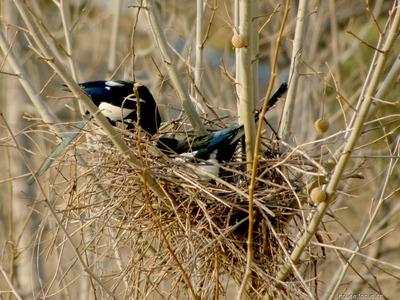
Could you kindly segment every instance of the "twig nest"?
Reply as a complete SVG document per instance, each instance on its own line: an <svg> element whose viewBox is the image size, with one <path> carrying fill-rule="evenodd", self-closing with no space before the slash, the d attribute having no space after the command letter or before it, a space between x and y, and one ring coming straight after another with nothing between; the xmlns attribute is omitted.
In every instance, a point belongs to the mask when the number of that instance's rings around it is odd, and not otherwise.
<svg viewBox="0 0 400 300"><path fill-rule="evenodd" d="M315 121L314 126L315 129L318 134L324 134L329 128L329 122L326 120L322 118L320 118Z"/></svg>
<svg viewBox="0 0 400 300"><path fill-rule="evenodd" d="M318 204L327 200L327 196L326 192L321 189L321 187L317 187L313 189L310 194L310 197L313 203Z"/></svg>
<svg viewBox="0 0 400 300"><path fill-rule="evenodd" d="M235 33L233 34L231 41L232 45L236 48L240 48L247 47L247 38L246 36Z"/></svg>
<svg viewBox="0 0 400 300"><path fill-rule="evenodd" d="M143 276L150 278L161 278L154 287L172 286L169 293L180 293L185 286L182 280L182 270L176 266L169 266L164 263L173 259L172 255L179 257L180 263L195 276L191 276L191 283L200 299L210 299L215 293L226 294L225 283L227 279L240 285L246 269L247 258L246 245L249 224L247 203L245 197L249 182L245 172L247 162L239 162L240 152L234 153L233 164L221 174L226 184L217 181L205 180L200 172L193 169L191 163L159 154L151 140L137 136L133 138L129 132L122 135L133 155L138 156L149 169L168 197L167 201L148 191L138 175L140 171L132 167L118 151L103 132L99 132L96 151L85 151L82 144L82 154L89 164L96 167L82 174L85 184L78 185L79 192L64 196L71 202L71 209L82 210L93 218L93 226L104 226L113 230L121 227L126 228L118 238L118 243L114 247L127 250L126 257L134 257L143 250L157 245L157 253L150 252L140 258L140 264L150 266L141 271ZM256 266L252 271L252 289L258 294L265 294L275 287L275 281L266 281L266 274L273 274L285 256L274 236L275 232L279 236L283 247L291 251L293 247L292 241L297 237L299 231L293 229L293 223L301 219L300 211L296 209L298 199L302 202L309 198L303 190L308 172L315 173L320 171L313 163L305 163L305 158L296 154L291 154L291 165L296 165L305 171L290 173L294 175L288 178L284 175L290 170L285 164L277 164L276 161L285 161L284 146L278 141L268 140L260 153L259 173L256 192L258 201L254 205L254 213L257 219L253 229L253 244L254 256L251 262ZM180 137L183 123L176 123L162 128L164 134ZM112 197L98 205L93 205L93 193L103 194L105 190ZM158 243L161 232L168 229L172 243ZM217 258L218 265L214 278L210 281L208 269L215 264ZM130 260L123 260L123 269L134 270L134 262ZM319 176L315 187L324 184L324 178ZM300 292L300 285L294 284L289 288ZM70 158L72 163L76 163L75 154L72 150ZM279 290L287 295L290 291L279 286ZM270 221L266 218L268 214L276 216ZM200 168L200 162L193 162L194 167ZM115 250L103 247L104 253ZM224 232L224 241L221 242L220 232ZM133 270L128 276L136 276ZM189 225L192 234L187 234ZM75 178L71 177L71 182L75 182ZM135 244L130 242L135 237ZM218 247L211 246L217 243Z"/></svg>

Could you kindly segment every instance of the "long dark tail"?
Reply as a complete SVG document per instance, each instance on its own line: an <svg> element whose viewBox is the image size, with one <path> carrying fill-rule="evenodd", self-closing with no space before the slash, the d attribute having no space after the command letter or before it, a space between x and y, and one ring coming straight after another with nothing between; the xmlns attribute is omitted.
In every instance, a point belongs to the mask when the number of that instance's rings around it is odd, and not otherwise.
<svg viewBox="0 0 400 300"><path fill-rule="evenodd" d="M173 137L169 137L165 136L166 137L160 137L157 143L157 147L163 151L173 150L179 154L186 151L186 147L178 147L179 141ZM229 128L222 129L227 130L232 134L230 137L230 144L237 143L244 135L244 125L236 125ZM276 92L272 96L269 100L268 105L268 109L275 105L278 100L287 90L287 83L285 82L280 85L280 86ZM256 112L255 119L257 122L260 112Z"/></svg>
<svg viewBox="0 0 400 300"><path fill-rule="evenodd" d="M272 95L268 101L267 107L267 111L273 107L277 102L282 95L287 92L288 86L286 82L283 82L273 95ZM261 109L258 109L255 116L256 121L257 121L261 112Z"/></svg>
<svg viewBox="0 0 400 300"><path fill-rule="evenodd" d="M268 103L267 110L269 109L276 104L279 98L286 92L288 88L288 84L285 82L283 82L278 89L272 96L269 100Z"/></svg>
<svg viewBox="0 0 400 300"><path fill-rule="evenodd" d="M288 86L286 82L285 82L280 85L280 87L276 91L271 97L268 102L267 111L273 107L284 93L286 93ZM244 136L244 127L242 124L237 130L236 137L232 140L232 144L233 143L237 141ZM258 120L261 112L260 110L256 112L255 117L256 123Z"/></svg>

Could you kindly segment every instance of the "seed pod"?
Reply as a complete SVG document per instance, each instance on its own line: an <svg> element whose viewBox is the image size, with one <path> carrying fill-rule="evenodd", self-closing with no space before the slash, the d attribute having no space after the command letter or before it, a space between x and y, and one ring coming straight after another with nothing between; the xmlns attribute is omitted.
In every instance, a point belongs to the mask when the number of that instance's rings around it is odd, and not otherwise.
<svg viewBox="0 0 400 300"><path fill-rule="evenodd" d="M326 132L329 128L329 122L326 120L322 118L319 119L314 122L314 127L316 131L318 134L322 134Z"/></svg>
<svg viewBox="0 0 400 300"><path fill-rule="evenodd" d="M236 48L240 48L247 47L247 38L245 36L235 33L233 34L231 41L232 45Z"/></svg>
<svg viewBox="0 0 400 300"><path fill-rule="evenodd" d="M317 187L313 189L310 194L310 197L314 204L318 204L327 200L327 196L326 192L321 189L320 187Z"/></svg>

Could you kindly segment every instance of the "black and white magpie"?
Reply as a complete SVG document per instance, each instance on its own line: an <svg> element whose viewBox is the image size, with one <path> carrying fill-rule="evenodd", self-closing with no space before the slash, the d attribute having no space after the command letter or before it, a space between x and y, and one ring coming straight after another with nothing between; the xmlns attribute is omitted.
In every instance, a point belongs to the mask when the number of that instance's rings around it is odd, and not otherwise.
<svg viewBox="0 0 400 300"><path fill-rule="evenodd" d="M197 136L190 138L186 137L182 139L169 136L161 136L157 143L157 147L166 154L178 154L180 160L185 159L199 162L198 166L200 172L210 173L215 176L219 176L219 164L231 161L235 152L239 141L244 135L244 125L237 124L205 135ZM272 107L277 101L287 90L287 84L283 83L268 101L268 109ZM255 119L258 120L260 113L256 113ZM202 178L205 176L199 176Z"/></svg>
<svg viewBox="0 0 400 300"><path fill-rule="evenodd" d="M109 119L111 123L115 126L117 122L121 122L125 123L128 130L134 129L137 121L137 109L139 105L139 125L151 135L155 134L160 126L161 120L160 114L156 103L150 91L146 86L130 81L117 80L113 81L91 81L78 84L88 96L90 96L95 105L97 106L102 114ZM139 99L137 99L134 89L136 87Z"/></svg>

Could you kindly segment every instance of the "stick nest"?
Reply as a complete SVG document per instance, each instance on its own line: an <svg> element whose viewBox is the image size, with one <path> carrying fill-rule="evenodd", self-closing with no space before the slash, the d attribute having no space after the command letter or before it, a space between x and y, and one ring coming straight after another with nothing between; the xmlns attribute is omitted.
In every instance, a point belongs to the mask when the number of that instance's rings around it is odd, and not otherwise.
<svg viewBox="0 0 400 300"><path fill-rule="evenodd" d="M64 196L67 200L68 218L85 220L91 228L91 233L96 241L87 246L94 253L104 253L102 257L111 259L119 272L113 284L114 289L122 285L121 275L134 294L139 290L144 295L159 294L163 297L169 295L188 295L190 288L203 298L225 294L233 284L240 285L246 265L248 226L248 188L250 179L246 172L245 164L237 153L233 162L223 165L223 178L206 180L199 177L196 164L183 162L160 153L154 148L154 142L145 137L137 138L125 133L125 139L134 155L138 157L149 173L154 177L165 193L163 198L157 197L140 177L144 170L131 166L128 162L112 144L106 136L91 133L95 138L95 143L86 141L82 137L77 145L86 165L74 180L75 192ZM292 241L298 236L299 218L304 205L305 193L305 173L315 171L315 166L299 154L292 152L289 156L279 141L263 139L260 157L258 179L255 186L253 246L254 254L249 294L260 295L266 293L301 293L300 285L280 286L274 279L279 268L287 258L282 248L289 252L293 247ZM76 155L69 155L64 160L76 162Z"/></svg>

